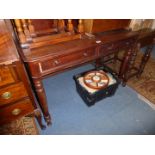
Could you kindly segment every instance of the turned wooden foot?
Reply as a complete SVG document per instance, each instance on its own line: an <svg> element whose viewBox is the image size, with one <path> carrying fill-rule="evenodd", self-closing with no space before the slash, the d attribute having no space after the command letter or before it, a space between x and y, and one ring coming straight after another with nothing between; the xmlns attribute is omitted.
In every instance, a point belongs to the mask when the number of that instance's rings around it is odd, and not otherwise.
<svg viewBox="0 0 155 155"><path fill-rule="evenodd" d="M123 88L124 87L126 86L126 82L124 80L122 83Z"/></svg>
<svg viewBox="0 0 155 155"><path fill-rule="evenodd" d="M39 109L35 110L35 113L34 113L39 125L42 130L45 130L46 128L46 127L42 122L42 117L41 113Z"/></svg>
<svg viewBox="0 0 155 155"><path fill-rule="evenodd" d="M52 123L50 115L49 116L45 117L47 116L44 117L46 122L48 126L52 125Z"/></svg>

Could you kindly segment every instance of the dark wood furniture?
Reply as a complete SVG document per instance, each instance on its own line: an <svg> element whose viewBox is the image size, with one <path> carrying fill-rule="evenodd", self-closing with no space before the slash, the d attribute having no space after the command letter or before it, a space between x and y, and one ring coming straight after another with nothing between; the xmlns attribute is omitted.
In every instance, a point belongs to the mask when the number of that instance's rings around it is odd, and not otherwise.
<svg viewBox="0 0 155 155"><path fill-rule="evenodd" d="M15 32L18 39L22 48L28 48L32 49L40 47L58 43L77 39L81 38L81 34L84 32L83 21L79 19L78 27L74 29L73 20L69 19L67 23L67 25L64 19L51 20L51 24L49 21L50 20L42 20L42 24L40 20L20 19L14 19L16 20L11 20L14 27ZM51 27L53 28L49 29L49 25L53 26ZM36 23L40 23L40 26L36 26L39 25Z"/></svg>
<svg viewBox="0 0 155 155"><path fill-rule="evenodd" d="M137 52L141 50L141 48L146 47L145 51L142 58L141 62L138 69L137 68L138 73L137 71L137 76L140 77L143 72L144 69L150 57L152 51L155 44L155 31L151 31L145 32L141 31L139 37L138 36L137 47Z"/></svg>
<svg viewBox="0 0 155 155"><path fill-rule="evenodd" d="M92 31L91 31L92 33L103 32L113 30L125 28L129 28L128 27L130 23L130 19L103 19L105 20L101 19L95 19L94 21L93 19Z"/></svg>
<svg viewBox="0 0 155 155"><path fill-rule="evenodd" d="M27 75L24 65L20 59L20 58L15 45L12 38L11 33L11 29L9 29L9 21L1 20L0 21L0 125L13 121L24 116L35 116L37 119L39 124L42 129L46 127L42 124L42 123L40 110L37 105L37 102L32 91L30 82Z"/></svg>
<svg viewBox="0 0 155 155"><path fill-rule="evenodd" d="M63 72L68 69L73 68L77 66L82 65L85 63L90 63L97 60L97 63L100 58L111 53L113 53L120 49L125 49L126 53L125 57L120 69L119 77L123 80L126 72L128 68L129 61L131 56L134 51L135 42L137 37L137 33L123 30L117 31L106 33L101 34L94 38L90 38L83 36L81 38L77 38L69 41L61 42L54 44L50 44L49 42L45 45L46 44L33 48L29 47L25 48L24 45L21 54L22 58L26 65L33 82L38 100L45 118L47 124L51 124L51 118L48 110L48 106L46 98L46 94L42 83L42 79L50 75L53 75L58 73ZM101 43L95 43L100 39Z"/></svg>
<svg viewBox="0 0 155 155"><path fill-rule="evenodd" d="M42 80L48 76L54 75L69 69L88 63L96 62L96 66L101 65L101 59L106 56L114 53L117 59L117 53L121 50L125 50L125 52L120 68L118 76L122 81L124 85L127 80L127 74L129 70L133 64L133 59L135 55L136 51L137 39L140 33L136 32L132 32L128 30L123 29L111 31L95 34L95 37L88 37L83 34L83 29L82 20L79 20L78 33L75 33L75 29L73 27L72 20L69 20L67 24L67 31L69 31L69 35L65 36L66 32L65 22L63 20L59 21L55 21L57 26L55 27L57 34L53 35L54 30L46 35L41 36L36 33L31 20L28 20L28 24L25 20L15 20L15 32L17 36L19 45L21 47L20 54L26 66L33 83L38 101L42 110L45 119L48 125L51 124L51 117L49 112L46 98L46 94L43 85Z"/></svg>
<svg viewBox="0 0 155 155"><path fill-rule="evenodd" d="M126 76L126 81L130 78L134 76L138 76L136 77L139 78L143 72L146 64L147 64L148 61L150 57L152 51L155 44L155 31L148 31L142 30L137 33L139 33L139 37L138 35L135 51L133 57L131 63L132 61L132 66L129 68L128 73ZM134 65L137 53L141 51L142 50L140 49L145 47L146 48L144 52L140 63L139 66L136 66Z"/></svg>
<svg viewBox="0 0 155 155"><path fill-rule="evenodd" d="M124 85L125 85L127 81L131 78L135 76L138 78L140 77L144 70L145 66L147 63L150 57L152 51L155 44L155 31L153 30L148 30L150 31L144 29L144 30L137 31L138 35L136 42L136 45L131 59L129 68L126 73L124 79ZM109 63L113 63L112 67L112 69L117 62L117 61L121 61L121 63L124 59L118 57L118 53L115 54L117 55L115 55L109 59L102 61L102 63L106 63L109 67ZM142 56L140 64L135 66L135 62L137 54L137 53L141 51L141 50L141 48L144 48L145 46L145 51L143 53L143 55L142 52L141 53L143 56ZM119 74L118 72L117 74Z"/></svg>
<svg viewBox="0 0 155 155"><path fill-rule="evenodd" d="M133 63L133 60L132 60L135 53L135 49L138 35L138 33L129 31L127 30L118 30L113 32L113 31L108 33L106 32L102 34L103 33L99 33L99 35L95 35L106 45L103 45L99 47L101 52L103 53L101 59L103 59L103 58L112 54L114 54L114 60L115 62L118 58L117 55L119 51L124 50L125 52L125 54L123 56L122 62L120 67L118 75L121 80L122 80L122 85L123 83L124 87L127 81L127 74ZM108 40L110 37L110 42L109 44L105 44L108 37ZM99 60L99 65L100 63L100 61L102 60ZM118 39L119 41L119 42L117 41ZM101 64L102 66L102 63Z"/></svg>
<svg viewBox="0 0 155 155"><path fill-rule="evenodd" d="M118 29L127 28L128 28L130 23L131 19L88 19L84 20L84 22L85 32L94 33L109 31Z"/></svg>

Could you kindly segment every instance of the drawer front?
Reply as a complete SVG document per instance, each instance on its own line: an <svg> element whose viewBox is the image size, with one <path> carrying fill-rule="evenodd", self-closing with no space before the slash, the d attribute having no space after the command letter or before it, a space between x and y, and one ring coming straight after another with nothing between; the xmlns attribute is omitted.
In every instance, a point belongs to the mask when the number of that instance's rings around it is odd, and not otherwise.
<svg viewBox="0 0 155 155"><path fill-rule="evenodd" d="M126 40L120 42L120 46L121 50L123 48L128 48L132 46L135 41L133 39L130 39Z"/></svg>
<svg viewBox="0 0 155 155"><path fill-rule="evenodd" d="M99 50L100 55L104 55L102 56L107 55L113 53L114 50L118 50L119 46L119 43L109 43L111 44L106 44L101 46Z"/></svg>
<svg viewBox="0 0 155 155"><path fill-rule="evenodd" d="M6 107L1 108L0 111L0 124L2 124L10 122L23 116L27 116L25 115L32 113L34 109L32 104L30 100L29 99L25 99L25 100L18 102L14 104L10 105Z"/></svg>
<svg viewBox="0 0 155 155"><path fill-rule="evenodd" d="M0 106L5 105L3 104L8 104L8 103L16 101L23 98L24 97L28 96L28 95L24 86L22 82L15 84L9 86L2 89L0 89Z"/></svg>
<svg viewBox="0 0 155 155"><path fill-rule="evenodd" d="M0 86L2 86L16 82L15 81L15 77L13 75L14 69L12 67L6 66L0 66Z"/></svg>
<svg viewBox="0 0 155 155"><path fill-rule="evenodd" d="M93 48L94 49L90 49L82 51L77 51L76 53L72 53L67 55L64 55L60 57L55 58L50 60L44 61L46 62L41 62L39 65L40 70L41 74L42 72L55 71L56 71L63 68L72 66L74 64L87 61L93 59L96 55L95 49Z"/></svg>

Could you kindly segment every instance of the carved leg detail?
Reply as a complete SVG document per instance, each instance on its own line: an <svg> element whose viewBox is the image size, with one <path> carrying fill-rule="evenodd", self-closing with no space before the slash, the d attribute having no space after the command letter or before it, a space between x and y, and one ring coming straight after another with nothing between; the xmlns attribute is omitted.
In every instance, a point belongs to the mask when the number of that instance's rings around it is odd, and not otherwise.
<svg viewBox="0 0 155 155"><path fill-rule="evenodd" d="M122 84L124 87L127 81L127 76L126 78L129 67L130 62L133 51L134 50L130 49L125 53L125 56L121 65L119 73L119 78L122 80L123 84Z"/></svg>
<svg viewBox="0 0 155 155"><path fill-rule="evenodd" d="M50 125L51 123L51 118L49 113L48 108L46 97L46 96L43 86L42 81L39 79L33 79L34 84L38 100L44 116L44 118L47 123L47 125Z"/></svg>

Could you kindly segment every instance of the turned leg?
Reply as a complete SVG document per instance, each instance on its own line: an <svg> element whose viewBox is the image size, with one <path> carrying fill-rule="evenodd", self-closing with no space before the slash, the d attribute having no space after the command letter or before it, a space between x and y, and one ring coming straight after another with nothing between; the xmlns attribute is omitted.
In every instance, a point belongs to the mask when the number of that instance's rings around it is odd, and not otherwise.
<svg viewBox="0 0 155 155"><path fill-rule="evenodd" d="M100 58L96 60L95 63L95 67L97 68L101 66L102 66L102 58Z"/></svg>
<svg viewBox="0 0 155 155"><path fill-rule="evenodd" d="M51 123L51 118L49 113L48 108L46 97L45 91L42 83L42 80L38 79L33 79L34 84L37 97L38 100L44 116L45 120L47 123L47 125L50 125Z"/></svg>
<svg viewBox="0 0 155 155"><path fill-rule="evenodd" d="M43 125L42 121L42 117L41 113L39 109L36 109L34 112L34 114L37 120L39 125L42 130L46 129L46 127L47 126Z"/></svg>
<svg viewBox="0 0 155 155"><path fill-rule="evenodd" d="M123 61L121 64L120 70L119 73L119 77L122 81L122 85L125 86L127 81L127 76L126 78L129 67L130 62L133 51L133 49L129 49L125 54Z"/></svg>
<svg viewBox="0 0 155 155"><path fill-rule="evenodd" d="M137 77L140 77L145 67L145 66L149 59L151 54L152 48L153 50L153 45L152 45L148 47L145 52L141 60L141 62L139 68L138 74Z"/></svg>

